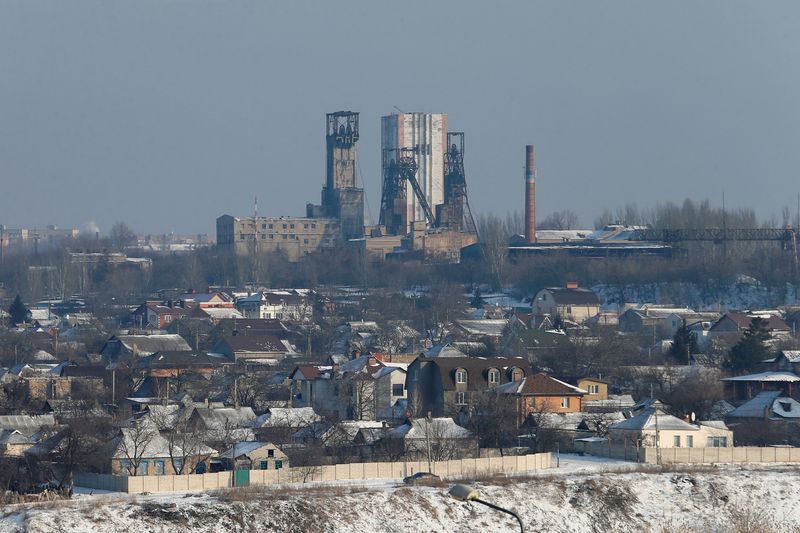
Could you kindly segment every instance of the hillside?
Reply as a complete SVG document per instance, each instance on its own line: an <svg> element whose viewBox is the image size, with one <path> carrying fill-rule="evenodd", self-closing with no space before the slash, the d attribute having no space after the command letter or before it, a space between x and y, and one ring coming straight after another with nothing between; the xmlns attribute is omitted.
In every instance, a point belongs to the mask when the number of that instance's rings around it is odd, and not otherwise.
<svg viewBox="0 0 800 533"><path fill-rule="evenodd" d="M65 503L3 509L0 521L0 532L67 533L83 531L122 532L168 531L172 533L240 531L323 532L353 531L358 532L464 531L497 532L515 531L515 522L484 506L459 502L447 496L448 484L412 488L393 483L363 487L297 487L227 491L216 494L171 495L167 496L87 495ZM800 529L800 470L795 466L775 465L744 468L707 466L665 471L644 470L582 473L567 469L524 479L498 479L475 483L487 500L518 510L530 531L574 532L579 531L784 531Z"/></svg>

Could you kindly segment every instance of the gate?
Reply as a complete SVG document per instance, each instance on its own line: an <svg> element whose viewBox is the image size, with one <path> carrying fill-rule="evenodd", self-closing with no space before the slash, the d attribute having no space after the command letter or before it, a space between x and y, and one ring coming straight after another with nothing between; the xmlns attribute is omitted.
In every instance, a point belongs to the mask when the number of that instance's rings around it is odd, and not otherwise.
<svg viewBox="0 0 800 533"><path fill-rule="evenodd" d="M250 482L250 471L246 469L239 470L235 470L234 475L234 487L245 487L249 486Z"/></svg>

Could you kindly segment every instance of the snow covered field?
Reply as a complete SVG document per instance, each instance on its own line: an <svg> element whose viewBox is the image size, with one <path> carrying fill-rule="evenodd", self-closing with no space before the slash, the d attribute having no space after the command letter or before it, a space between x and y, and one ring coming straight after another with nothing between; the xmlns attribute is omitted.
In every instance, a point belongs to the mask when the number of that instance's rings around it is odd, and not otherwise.
<svg viewBox="0 0 800 533"><path fill-rule="evenodd" d="M503 532L516 530L514 519L477 504L459 502L446 495L449 485L408 487L401 483L381 481L371 485L299 486L242 489L215 494L170 494L166 495L80 494L72 501L35 505L9 506L0 511L0 532L134 532L161 531L170 533L239 531L324 532L378 532L457 531ZM662 471L633 464L563 455L560 468L523 478L482 480L473 483L489 501L518 510L529 531L575 532L580 531L800 531L800 467L794 465L690 466Z"/></svg>

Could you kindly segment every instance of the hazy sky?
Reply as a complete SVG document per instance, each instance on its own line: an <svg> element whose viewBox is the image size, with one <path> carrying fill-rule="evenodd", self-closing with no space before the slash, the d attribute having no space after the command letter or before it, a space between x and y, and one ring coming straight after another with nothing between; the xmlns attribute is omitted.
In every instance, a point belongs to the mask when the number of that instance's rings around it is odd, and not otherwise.
<svg viewBox="0 0 800 533"><path fill-rule="evenodd" d="M324 113L344 109L361 112L360 164L372 220L378 219L380 189L380 116L398 109L448 113L450 129L466 131L466 173L474 212L522 210L524 144L535 143L539 173L537 196L538 214L571 207L588 226L602 209L633 201L645 206L689 196L720 203L723 188L728 206L753 206L761 216L777 215L783 205L795 206L800 165L800 1L523 1L519 2L423 1L169 1L0 0L0 222L16 227L52 224L82 228L94 220L104 234L115 220L123 220L140 232L212 232L219 214L249 215L256 194L261 215L304 215L306 201L318 202L324 175Z"/></svg>

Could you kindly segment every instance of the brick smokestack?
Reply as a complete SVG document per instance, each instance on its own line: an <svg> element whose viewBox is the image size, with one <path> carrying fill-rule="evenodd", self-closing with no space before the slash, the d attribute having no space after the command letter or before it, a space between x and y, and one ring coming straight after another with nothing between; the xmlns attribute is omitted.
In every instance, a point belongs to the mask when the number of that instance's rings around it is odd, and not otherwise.
<svg viewBox="0 0 800 533"><path fill-rule="evenodd" d="M533 145L526 145L526 156L525 179L526 194L525 213L525 238L528 243L536 243L535 202L535 178L536 176Z"/></svg>

